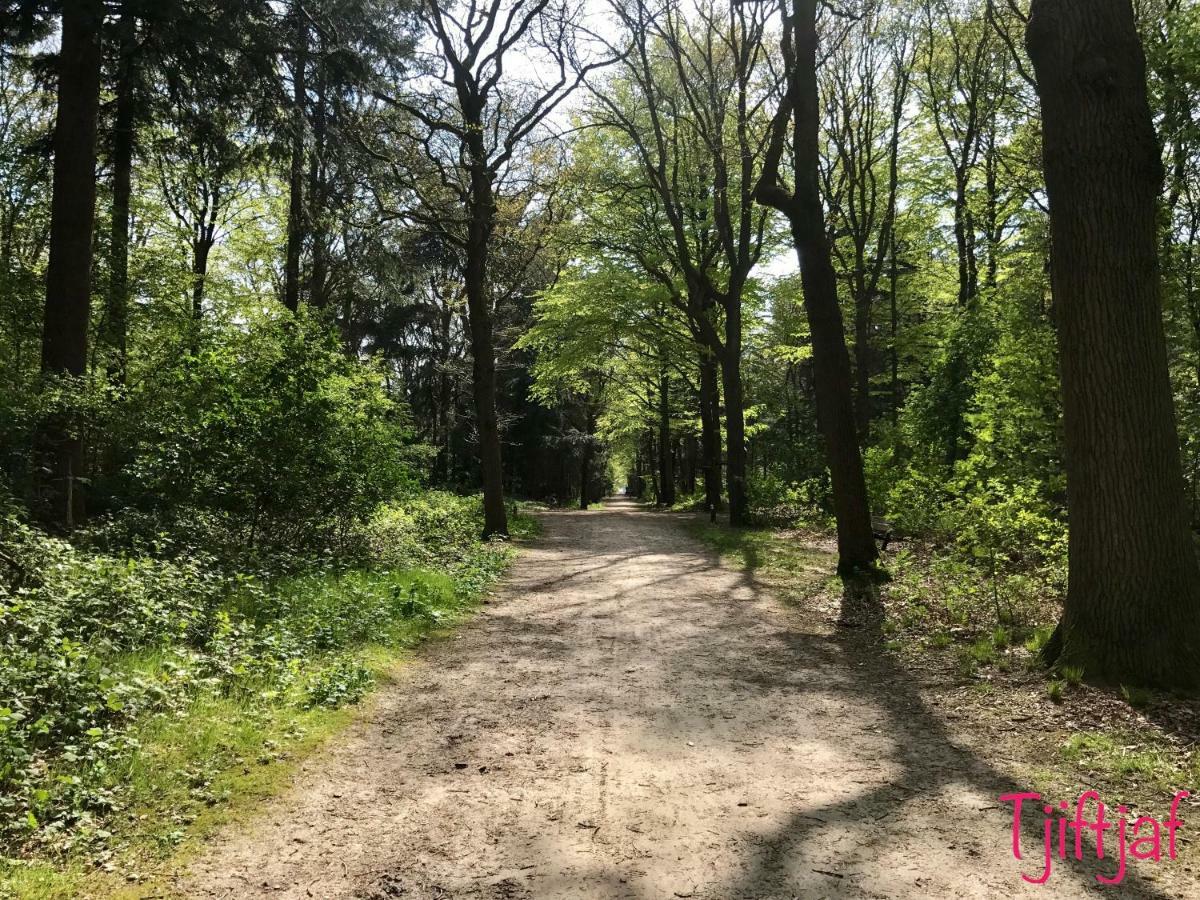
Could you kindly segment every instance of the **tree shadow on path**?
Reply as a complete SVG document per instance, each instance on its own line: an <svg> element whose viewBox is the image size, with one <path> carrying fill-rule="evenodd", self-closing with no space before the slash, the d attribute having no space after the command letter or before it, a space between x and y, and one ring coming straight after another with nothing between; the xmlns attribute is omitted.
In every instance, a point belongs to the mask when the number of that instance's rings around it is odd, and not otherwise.
<svg viewBox="0 0 1200 900"><path fill-rule="evenodd" d="M806 802L758 843L760 848L739 878L722 889L719 896L742 899L791 896L780 891L788 883L783 874L800 859L817 875L829 879L821 896L893 896L848 880L857 858L853 848L834 860L806 858L806 851L822 831L837 826L867 841L889 840L888 827L919 806L938 808L939 792L968 790L991 798L991 804L977 809L979 820L947 823L959 837L948 847L961 851L963 868L995 869L978 863L978 850L969 838L974 834L1003 833L1004 843L987 849L1011 860L1011 894L1046 891L1054 897L1073 880L1076 894L1103 888L1105 896L1167 899L1179 895L1162 890L1130 866L1120 886L1104 886L1095 880L1098 874L1111 878L1117 868L1111 841L1107 844L1107 860L1097 860L1094 841L1084 841L1083 861L1075 860L1073 832L1067 831L1067 859L1054 858L1050 880L1038 888L1021 883L1020 872L1036 877L1044 870L1043 803L1069 799L1073 808L1074 798L1046 798L1042 802L1026 803L1021 825L1022 863L1011 858L1012 804L998 801L1001 794L1031 790L975 753L955 743L942 716L922 696L914 677L883 651L882 612L877 585L861 581L845 581L841 602L840 626L830 634L782 630L775 633L776 646L763 648L765 654L792 660L795 666L844 674L848 680L837 688L847 696L865 700L885 716L883 730L892 743L886 786L817 805ZM756 558L751 554L743 571L743 585L756 593L775 594L773 587L758 580ZM922 885L919 877L913 884L896 883L894 895L910 895ZM995 896L980 880L978 896ZM794 681L776 686L796 690Z"/></svg>

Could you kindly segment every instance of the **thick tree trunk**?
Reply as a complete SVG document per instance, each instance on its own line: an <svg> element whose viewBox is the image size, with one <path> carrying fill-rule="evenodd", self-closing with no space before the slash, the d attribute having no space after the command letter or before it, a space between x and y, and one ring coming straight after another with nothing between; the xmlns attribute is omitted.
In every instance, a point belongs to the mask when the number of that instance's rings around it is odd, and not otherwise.
<svg viewBox="0 0 1200 900"><path fill-rule="evenodd" d="M475 164L472 168L464 285L466 294L473 361L473 387L484 498L485 537L508 534L507 514L505 510L501 442L496 404L497 395L495 355L492 315L487 276L488 258L496 211L491 177L483 164Z"/></svg>
<svg viewBox="0 0 1200 900"><path fill-rule="evenodd" d="M702 431L701 436L706 508L713 511L719 509L722 495L722 464L721 457L722 445L720 429L720 406L718 364L710 352L701 350L699 363L700 375L700 407Z"/></svg>
<svg viewBox="0 0 1200 900"><path fill-rule="evenodd" d="M1034 0L1027 35L1027 49L1036 67L1042 104L1045 174L1050 204L1070 517L1068 597L1054 647L1059 665L1081 666L1089 677L1111 682L1190 688L1200 687L1200 566L1189 530L1162 319L1156 220L1162 165L1147 97L1144 57L1130 0Z"/></svg>
<svg viewBox="0 0 1200 900"><path fill-rule="evenodd" d="M136 42L136 21L131 12L124 11L118 27L120 41L113 130L111 138L112 190L110 237L109 283L107 287L104 321L104 343L109 352L108 373L113 384L125 385L127 372L127 346L129 290L129 237L131 218L132 175L135 147L134 49Z"/></svg>
<svg viewBox="0 0 1200 900"><path fill-rule="evenodd" d="M826 240L818 223L816 229L793 226L793 235L803 267L802 276L805 306L812 336L818 423L825 443L831 477L839 546L839 571L845 573L873 567L878 556L873 534L863 465L854 416L851 369L836 292L836 278ZM818 201L814 216L822 216Z"/></svg>
<svg viewBox="0 0 1200 900"><path fill-rule="evenodd" d="M658 440L659 466L659 481L658 504L667 507L674 506L676 499L673 448L671 437L670 381L668 373L664 364L660 374L659 385L659 431Z"/></svg>
<svg viewBox="0 0 1200 900"><path fill-rule="evenodd" d="M303 244L306 236L304 199L306 114L307 96L306 73L309 40L308 27L301 0L295 0L293 7L294 22L292 124L291 165L289 183L290 194L285 271L284 305L293 313L299 309L301 289Z"/></svg>
<svg viewBox="0 0 1200 900"><path fill-rule="evenodd" d="M54 135L53 191L41 367L44 374L83 376L87 363L96 185L95 170L102 58L101 41L104 7L100 0L67 0L63 5L57 117ZM82 484L84 450L81 437L66 421L47 422L40 440L49 474L46 490L51 521L70 529L81 519L84 511Z"/></svg>
<svg viewBox="0 0 1200 900"><path fill-rule="evenodd" d="M845 574L873 568L878 558L871 523L871 517L862 460L855 425L852 372L824 215L820 186L819 128L820 116L817 74L818 36L816 26L817 0L794 0L792 17L785 38L793 48L795 63L788 75L787 93L780 113L790 113L794 130L792 148L795 185L791 195L779 185L777 161L771 159L755 192L758 200L779 209L788 217L801 268L804 302L812 336L815 391L819 425L824 440L831 477L839 547L839 571ZM772 153L781 153L784 145L778 117Z"/></svg>

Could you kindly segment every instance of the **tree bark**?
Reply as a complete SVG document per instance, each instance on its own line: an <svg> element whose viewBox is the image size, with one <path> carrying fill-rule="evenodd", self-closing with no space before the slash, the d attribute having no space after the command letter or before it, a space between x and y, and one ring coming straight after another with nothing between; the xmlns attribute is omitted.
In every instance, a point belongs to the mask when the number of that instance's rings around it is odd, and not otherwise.
<svg viewBox="0 0 1200 900"><path fill-rule="evenodd" d="M699 358L700 390L701 437L706 509L713 511L720 509L722 486L720 408L717 362L710 352L702 350Z"/></svg>
<svg viewBox="0 0 1200 900"><path fill-rule="evenodd" d="M855 363L854 367L856 384L855 410L857 431L860 440L864 445L869 437L872 414L871 403L871 359L872 351L870 337L873 296L863 287L856 294L854 301L854 319L855 341L854 345Z"/></svg>
<svg viewBox="0 0 1200 900"><path fill-rule="evenodd" d="M448 483L451 460L452 406L452 386L449 365L451 350L451 330L453 322L453 309L447 300L443 304L439 312L439 334L436 413L438 424L437 444L438 452L434 465L434 483L441 485Z"/></svg>
<svg viewBox="0 0 1200 900"><path fill-rule="evenodd" d="M695 495L697 484L699 450L698 441L694 435L688 435L684 442L683 454L686 464L685 468L684 487L685 493L690 497Z"/></svg>
<svg viewBox="0 0 1200 900"><path fill-rule="evenodd" d="M294 24L293 77L292 141L289 186L290 193L285 271L284 306L294 313L299 309L301 288L303 246L305 238L305 207L304 202L306 111L307 99L306 72L309 40L308 27L301 0L295 0L293 7Z"/></svg>
<svg viewBox="0 0 1200 900"><path fill-rule="evenodd" d="M668 507L673 506L676 501L673 450L673 443L671 439L670 392L670 384L668 372L664 363L660 373L659 384L659 431L658 442L659 464L659 482L658 505Z"/></svg>
<svg viewBox="0 0 1200 900"><path fill-rule="evenodd" d="M1147 96L1145 61L1130 0L1033 0L1026 45L1036 69L1042 105L1045 175L1051 210L1054 294L1057 307L1070 522L1068 595L1052 651L1058 666L1080 666L1088 677L1106 682L1189 688L1200 686L1200 567L1189 529L1162 318L1156 215L1163 170Z"/></svg>
<svg viewBox="0 0 1200 900"><path fill-rule="evenodd" d="M722 382L725 414L727 485L729 501L729 522L732 527L743 527L749 524L749 506L747 485L743 379L741 371L742 340L741 306L739 302L726 304L726 338L721 359Z"/></svg>
<svg viewBox="0 0 1200 900"><path fill-rule="evenodd" d="M955 176L954 215L954 228L959 281L958 302L960 307L968 307L978 294L978 265L975 253L975 239L974 224L969 205L970 170L964 167L957 170Z"/></svg>
<svg viewBox="0 0 1200 900"><path fill-rule="evenodd" d="M585 439L582 450L581 471L580 509L586 511L589 507L591 493L590 489L594 454L593 439L596 428L596 415L590 408L585 411Z"/></svg>
<svg viewBox="0 0 1200 900"><path fill-rule="evenodd" d="M57 115L54 136L53 190L41 366L43 374L83 376L87 363L96 185L95 173L102 58L101 41L104 10L102 0L67 0L63 4ZM82 518L84 511L82 484L76 480L83 474L84 450L81 436L67 421L47 422L40 440L49 474L46 490L50 520L70 530Z"/></svg>
<svg viewBox="0 0 1200 900"><path fill-rule="evenodd" d="M131 217L132 174L135 150L135 116L136 106L133 51L136 43L136 21L131 11L125 10L119 23L119 52L111 162L113 167L110 230L110 276L107 288L104 321L104 342L112 356L108 361L108 373L112 384L124 386L127 374L127 346L129 290L129 237Z"/></svg>
<svg viewBox="0 0 1200 900"><path fill-rule="evenodd" d="M784 27L784 50L789 66L785 96L773 124L772 149L756 192L757 200L782 211L788 218L801 269L804 303L812 337L816 406L830 471L838 535L839 572L846 574L873 568L878 559L855 420L852 373L820 190L819 124L820 120L817 72L818 36L816 26L817 0L793 0L792 13ZM793 135L792 145L794 188L789 194L780 184L778 164L786 143L786 126L790 118Z"/></svg>
<svg viewBox="0 0 1200 900"><path fill-rule="evenodd" d="M313 149L310 162L309 190L306 214L311 227L312 261L309 282L309 301L316 309L323 309L328 305L329 271L329 234L326 224L327 184L328 180L326 159L329 112L329 74L325 59L328 51L323 35L318 48L316 93L313 112Z"/></svg>
<svg viewBox="0 0 1200 900"><path fill-rule="evenodd" d="M207 276L210 254L215 242L215 237L209 234L204 234L193 242L193 260L192 273L193 277L192 304L193 323L198 330L203 318L203 306L205 295Z"/></svg>
<svg viewBox="0 0 1200 900"><path fill-rule="evenodd" d="M896 231L894 227L889 234L890 259L889 268L890 327L890 344L891 422L897 449L901 438L898 432L902 394L899 373L899 303L898 299L899 267Z"/></svg>
<svg viewBox="0 0 1200 900"><path fill-rule="evenodd" d="M487 275L490 243L495 224L496 207L493 192L492 176L483 162L484 152L481 146L475 149L476 160L471 166L464 284L467 303L473 362L473 387L484 497L484 537L508 534L507 514L504 501L502 454L496 402L497 393L493 326ZM472 134L472 140L482 141L478 134Z"/></svg>

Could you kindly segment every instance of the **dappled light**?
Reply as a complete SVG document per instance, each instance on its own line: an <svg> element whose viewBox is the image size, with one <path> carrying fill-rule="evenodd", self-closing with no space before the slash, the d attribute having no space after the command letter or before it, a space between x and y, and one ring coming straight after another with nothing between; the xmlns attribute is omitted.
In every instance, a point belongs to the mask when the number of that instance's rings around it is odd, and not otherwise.
<svg viewBox="0 0 1200 900"><path fill-rule="evenodd" d="M17 0L0 5L0 898L390 898L794 900L801 897L1200 896L1200 634L1200 0Z"/></svg>

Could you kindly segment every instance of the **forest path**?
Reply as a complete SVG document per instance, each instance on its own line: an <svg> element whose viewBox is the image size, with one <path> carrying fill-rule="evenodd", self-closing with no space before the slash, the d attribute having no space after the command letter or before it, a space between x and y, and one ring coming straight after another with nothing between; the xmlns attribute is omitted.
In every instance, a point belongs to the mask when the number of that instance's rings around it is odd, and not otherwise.
<svg viewBox="0 0 1200 900"><path fill-rule="evenodd" d="M842 629L777 600L748 573L727 568L679 527L677 518L616 500L595 511L546 513L544 536L523 552L500 593L471 624L425 648L350 731L303 768L290 792L267 805L251 829L230 829L175 886L185 896L232 898L666 898L969 897L1094 895L1095 883L1087 873L1058 868L1046 888L1023 885L1011 853L1011 810L995 799L1011 783L955 744L906 679L872 648L868 629ZM1040 808L1028 819L1027 872L1041 871ZM1150 884L1130 880L1107 896L1158 896Z"/></svg>

